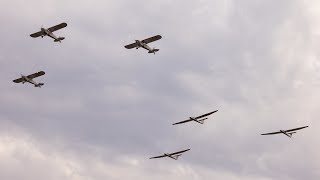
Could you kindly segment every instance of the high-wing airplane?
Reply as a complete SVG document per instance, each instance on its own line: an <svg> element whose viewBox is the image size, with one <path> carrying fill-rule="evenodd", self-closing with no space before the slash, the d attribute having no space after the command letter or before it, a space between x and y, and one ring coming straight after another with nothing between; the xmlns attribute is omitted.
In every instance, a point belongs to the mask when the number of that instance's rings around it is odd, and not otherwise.
<svg viewBox="0 0 320 180"><path fill-rule="evenodd" d="M135 48L137 49L141 47L149 51L148 52L148 53L152 53L156 54L154 53L160 50L155 48L150 48L147 44L161 39L162 37L159 35L157 35L152 37L142 40L143 41L137 40L134 41L136 42L125 46L125 48L130 49Z"/></svg>
<svg viewBox="0 0 320 180"><path fill-rule="evenodd" d="M219 110L216 110L199 116L197 117L189 117L189 119L187 120L182 121L172 124L175 125L185 123L192 121L199 122L197 123L204 124L204 121L208 119L209 118L205 118L205 117L217 112Z"/></svg>
<svg viewBox="0 0 320 180"><path fill-rule="evenodd" d="M19 78L12 81L16 83L20 83L22 82L24 84L26 82L33 84L36 87L42 88L40 87L44 85L44 83L37 83L34 81L33 80L34 78L44 75L45 73L44 71L40 71L38 72L27 76L21 75L21 78Z"/></svg>
<svg viewBox="0 0 320 180"><path fill-rule="evenodd" d="M62 23L57 25L56 25L47 29L42 27L40 31L32 34L30 36L34 38L41 36L43 38L44 36L48 36L54 39L54 42L58 42L62 43L60 42L66 38L64 37L58 37L53 34L53 32L66 27L67 25L67 23Z"/></svg>
<svg viewBox="0 0 320 180"><path fill-rule="evenodd" d="M289 137L290 139L292 136L292 134L296 133L297 130L299 130L309 127L307 126L303 126L305 127L301 127L287 130L281 130L276 132L261 134L262 135L268 135L279 134L283 134Z"/></svg>
<svg viewBox="0 0 320 180"><path fill-rule="evenodd" d="M180 156L185 152L190 150L191 149L188 149L184 150L172 153L164 153L164 155L162 155L149 158L151 159L160 158L167 157L171 158L175 160L178 160L179 155Z"/></svg>

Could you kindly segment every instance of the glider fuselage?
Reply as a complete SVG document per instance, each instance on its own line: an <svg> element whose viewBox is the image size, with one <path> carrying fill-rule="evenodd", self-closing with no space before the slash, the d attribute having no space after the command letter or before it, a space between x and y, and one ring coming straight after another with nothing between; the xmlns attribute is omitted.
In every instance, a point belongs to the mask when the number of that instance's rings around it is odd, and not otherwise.
<svg viewBox="0 0 320 180"><path fill-rule="evenodd" d="M290 133L285 132L287 131L281 130L279 131L284 134L290 138L292 137L292 134Z"/></svg>

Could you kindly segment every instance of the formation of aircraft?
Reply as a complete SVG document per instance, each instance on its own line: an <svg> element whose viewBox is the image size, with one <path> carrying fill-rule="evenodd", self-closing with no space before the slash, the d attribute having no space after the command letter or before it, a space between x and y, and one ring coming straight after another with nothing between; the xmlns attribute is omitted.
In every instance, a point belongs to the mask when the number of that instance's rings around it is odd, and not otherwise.
<svg viewBox="0 0 320 180"><path fill-rule="evenodd" d="M180 156L184 153L190 150L191 149L188 149L184 150L172 153L164 153L163 155L152 157L149 159L153 159L167 157L171 158L175 160L178 160L179 156Z"/></svg>
<svg viewBox="0 0 320 180"><path fill-rule="evenodd" d="M27 76L21 75L21 77L20 78L13 80L13 82L18 83L22 83L24 84L26 82L33 84L36 87L42 88L40 87L44 85L44 83L37 83L32 79L39 77L39 76L43 76L45 73L44 71L40 71L38 72Z"/></svg>
<svg viewBox="0 0 320 180"><path fill-rule="evenodd" d="M181 124L193 121L198 122L196 123L204 124L204 121L208 119L209 118L204 118L212 114L217 112L219 110L216 110L199 116L197 117L189 117L189 119L187 120L182 121L172 124L174 125Z"/></svg>
<svg viewBox="0 0 320 180"><path fill-rule="evenodd" d="M54 39L54 42L58 42L62 43L60 42L66 38L64 37L58 37L53 34L53 32L66 27L67 25L67 23L63 23L56 25L47 29L42 27L40 28L42 29L38 32L34 33L30 35L31 37L36 38L41 36L43 38L44 36L48 36Z"/></svg>
<svg viewBox="0 0 320 180"><path fill-rule="evenodd" d="M155 48L150 48L147 44L161 39L162 37L159 35L157 35L152 37L139 41L141 40L135 40L135 42L131 44L125 46L125 48L130 49L135 48L137 49L141 47L149 51L147 52L149 53L154 53L154 54L158 51L160 50Z"/></svg>
<svg viewBox="0 0 320 180"><path fill-rule="evenodd" d="M268 133L262 134L260 135L270 135L279 134L283 134L289 137L290 139L295 132L296 134L296 131L309 127L307 126L303 126L305 127L301 127L287 130L282 130L275 132Z"/></svg>
<svg viewBox="0 0 320 180"><path fill-rule="evenodd" d="M67 27L67 23L64 22L47 29L42 27L40 31L32 34L30 36L34 38L48 36L54 39L54 42L60 42L66 38L62 37L58 37L53 34L53 32L63 28ZM160 50L155 48L151 48L147 45L150 43L161 39L162 37L159 35L158 35L142 40L135 40L135 42L124 47L127 49L137 48L136 49L142 48L147 49L148 53L152 53L154 54ZM39 71L39 72L31 74L27 76L21 75L21 77L17 79L13 80L13 82L18 83L23 83L27 82L32 84L36 87L42 88L40 87L44 85L44 83L38 83L33 80L35 78L45 75L45 71ZM208 119L207 115L208 116L212 115L212 114L217 112L219 110L216 110L196 117L191 117L187 120L182 121L174 123L173 125L181 124L189 122L194 121L200 124L204 124L204 121ZM303 126L305 127L301 127L287 130L282 130L275 132L268 133L262 134L260 135L266 135L283 134L291 138L293 134L297 131L309 127L307 126ZM177 160L182 154L190 150L191 149L187 149L172 153L165 153L162 155L149 158L151 159L161 158L168 157Z"/></svg>

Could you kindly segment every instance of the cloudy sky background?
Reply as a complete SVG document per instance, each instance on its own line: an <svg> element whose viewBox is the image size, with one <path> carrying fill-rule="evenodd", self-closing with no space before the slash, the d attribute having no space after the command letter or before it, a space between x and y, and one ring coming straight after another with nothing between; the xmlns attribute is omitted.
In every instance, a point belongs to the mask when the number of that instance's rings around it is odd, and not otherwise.
<svg viewBox="0 0 320 180"><path fill-rule="evenodd" d="M320 179L320 143L318 139L320 96L320 63L319 59L320 31L320 1L284 0L280 1L244 0L240 2L235 0L154 0L60 1L48 0L44 1L2 0L0 4L1 39L0 48L0 179L9 180L112 180L135 179L209 180L216 179L243 180L298 180L303 179L316 180ZM141 39L157 34L163 35L163 39L149 45L161 49L156 55L149 54L144 50L128 50L122 47L136 39ZM35 39L28 36L43 26L48 27L66 21L69 27L56 32L57 36L66 36L65 40L60 44L47 37ZM43 69L47 74L35 80L46 83L41 89L28 84L15 84L11 81L23 74L29 74ZM216 109L220 110L202 126L195 123L174 126L170 125L191 116L196 116ZM291 139L282 135L263 137L261 133L296 127L310 125ZM177 161L169 159L148 160L150 156L184 149L192 148Z"/></svg>

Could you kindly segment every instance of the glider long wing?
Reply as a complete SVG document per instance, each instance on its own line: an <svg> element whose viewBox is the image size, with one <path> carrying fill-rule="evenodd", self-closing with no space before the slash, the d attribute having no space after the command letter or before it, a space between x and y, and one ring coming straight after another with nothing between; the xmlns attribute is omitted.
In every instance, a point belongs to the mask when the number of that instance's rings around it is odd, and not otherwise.
<svg viewBox="0 0 320 180"><path fill-rule="evenodd" d="M27 78L32 79L43 75L46 73L44 71L40 71L38 72L27 76Z"/></svg>
<svg viewBox="0 0 320 180"><path fill-rule="evenodd" d="M173 153L169 154L171 155L174 155L181 154L185 152L190 150L191 149L188 149L180 151Z"/></svg>
<svg viewBox="0 0 320 180"><path fill-rule="evenodd" d="M55 26L54 26L47 29L51 32L53 32L66 27L67 25L67 23L63 23L59 24Z"/></svg>
<svg viewBox="0 0 320 180"><path fill-rule="evenodd" d="M133 43L125 46L126 49L130 49L134 48L138 46L138 43Z"/></svg>
<svg viewBox="0 0 320 180"><path fill-rule="evenodd" d="M286 132L290 132L299 130L309 127L307 126L303 126L305 127L293 128L295 129L286 130Z"/></svg>
<svg viewBox="0 0 320 180"><path fill-rule="evenodd" d="M215 111L210 112L200 116L196 117L196 119L199 119L210 115L217 112L219 110L215 110Z"/></svg>
<svg viewBox="0 0 320 180"><path fill-rule="evenodd" d="M30 35L30 36L34 38L44 35L45 34L41 31L34 33Z"/></svg>
<svg viewBox="0 0 320 180"><path fill-rule="evenodd" d="M150 159L154 159L159 158L168 157L165 155L160 155L162 156L157 156L149 158Z"/></svg>
<svg viewBox="0 0 320 180"><path fill-rule="evenodd" d="M279 132L275 132L262 134L260 135L268 135L279 134L283 132L277 131Z"/></svg>
<svg viewBox="0 0 320 180"><path fill-rule="evenodd" d="M194 120L188 119L190 120L186 120L182 121L172 124L173 125L181 124L186 123Z"/></svg>
<svg viewBox="0 0 320 180"><path fill-rule="evenodd" d="M147 44L161 39L162 37L159 35L154 36L143 40L142 41L142 42Z"/></svg>

